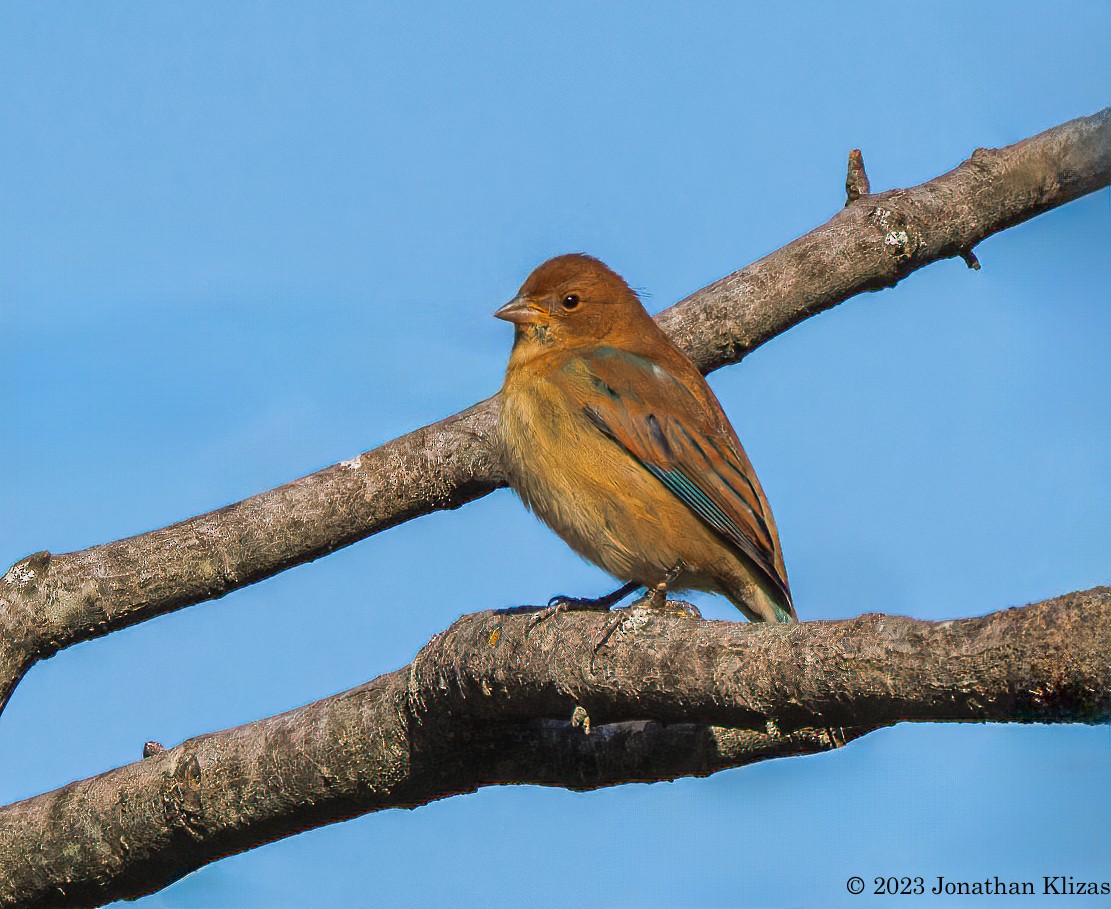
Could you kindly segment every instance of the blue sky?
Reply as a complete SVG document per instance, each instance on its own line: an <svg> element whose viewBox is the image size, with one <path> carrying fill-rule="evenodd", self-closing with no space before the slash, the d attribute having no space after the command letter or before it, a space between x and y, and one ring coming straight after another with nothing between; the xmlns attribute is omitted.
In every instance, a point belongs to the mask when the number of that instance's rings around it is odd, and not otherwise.
<svg viewBox="0 0 1111 909"><path fill-rule="evenodd" d="M906 4L690 4L430 5L393 11L364 4L157 3L6 3L0 11L0 393L8 417L0 454L0 563L40 549L69 551L164 525L301 476L466 406L499 388L511 333L489 315L542 259L583 249L614 265L658 309L823 222L842 205L846 152L861 146L875 189L918 183L953 167L977 146L1002 146L1111 101L1111 9L1104 3ZM1111 331L1108 193L1104 191L984 242L979 273L946 261L801 325L711 379L753 459L774 508L801 617L832 618L879 610L932 618L977 614L1107 582L1111 558ZM422 906L788 907L866 905L844 891L850 874L1111 878L1111 760L1107 727L906 726L879 732L834 754L775 762L701 779L580 794L530 787L504 788L324 828L218 863L137 904L141 907ZM399 666L462 612L607 589L609 579L577 558L504 491L452 513L431 515L227 597L66 651L31 671L0 720L0 803L134 760L148 738L170 744L326 696ZM734 618L728 602L702 598L708 616Z"/></svg>

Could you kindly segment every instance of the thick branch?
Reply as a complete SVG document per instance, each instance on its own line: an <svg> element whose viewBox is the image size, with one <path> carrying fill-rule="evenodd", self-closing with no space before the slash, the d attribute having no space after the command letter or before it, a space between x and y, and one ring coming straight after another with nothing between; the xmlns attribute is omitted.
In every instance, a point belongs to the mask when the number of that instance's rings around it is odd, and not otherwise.
<svg viewBox="0 0 1111 909"><path fill-rule="evenodd" d="M492 440L497 408L496 397L355 458L238 503L153 532L43 561L38 567L18 562L0 584L0 708L29 666L67 646L203 600L215 598L430 511L457 507L502 485ZM912 271L945 257L970 256L972 247L991 234L1111 183L1111 109L1063 125L1001 150L980 150L953 171L912 189L860 196L825 224L757 262L701 290L659 315L660 323L706 372L735 362L756 347L799 322L861 292L891 286Z"/></svg>
<svg viewBox="0 0 1111 909"><path fill-rule="evenodd" d="M0 907L88 906L148 893L213 860L305 829L385 808L414 806L491 784L534 783L580 789L706 773L772 757L821 751L882 725L903 721L1102 722L1111 715L1111 588L1097 588L1018 609L944 623L873 614L850 620L774 626L702 621L678 614L631 608L621 629L596 653L593 643L608 617L572 612L528 630L531 615L487 612L466 616L426 645L410 666L356 689L246 726L195 738L133 764L0 809Z"/></svg>

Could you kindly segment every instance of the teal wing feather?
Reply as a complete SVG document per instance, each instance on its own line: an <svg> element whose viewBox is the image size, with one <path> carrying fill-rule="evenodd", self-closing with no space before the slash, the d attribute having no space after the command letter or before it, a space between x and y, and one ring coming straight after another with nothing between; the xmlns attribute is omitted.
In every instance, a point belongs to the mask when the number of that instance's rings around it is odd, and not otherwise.
<svg viewBox="0 0 1111 909"><path fill-rule="evenodd" d="M591 392L583 404L584 412L600 431L622 447L724 540L744 554L758 568L790 609L791 599L771 513L751 467L715 398L707 387L701 401L676 378L646 358L610 347L602 347L577 357L571 368L584 374Z"/></svg>

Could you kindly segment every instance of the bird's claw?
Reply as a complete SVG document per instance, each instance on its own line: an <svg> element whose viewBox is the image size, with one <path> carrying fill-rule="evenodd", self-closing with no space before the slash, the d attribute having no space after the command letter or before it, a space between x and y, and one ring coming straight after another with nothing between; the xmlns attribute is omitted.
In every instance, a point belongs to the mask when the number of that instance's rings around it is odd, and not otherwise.
<svg viewBox="0 0 1111 909"><path fill-rule="evenodd" d="M615 611L596 637L593 649L595 654L607 643L611 636L624 626L628 622L633 622L633 629L638 628L647 622L647 618L642 611L639 618L639 624L636 623L638 610L659 610L667 607L666 592L661 592L657 589L653 589L634 602L627 608Z"/></svg>
<svg viewBox="0 0 1111 909"><path fill-rule="evenodd" d="M608 612L610 608L609 603L605 602L605 598L595 599L570 597L562 595L558 595L551 598L545 607L537 611L528 624L525 631L526 636L538 625L544 621L563 612L576 611L599 611Z"/></svg>
<svg viewBox="0 0 1111 909"><path fill-rule="evenodd" d="M609 639L624 623L628 616L628 610L623 609L614 613L598 635L596 637L592 652L595 654L606 644Z"/></svg>
<svg viewBox="0 0 1111 909"><path fill-rule="evenodd" d="M700 611L692 604L684 601L667 599L667 591L665 585L659 585L631 604L628 608L615 611L596 638L593 650L595 654L606 644L611 636L627 622L633 622L632 631L642 627L648 620L643 611L640 614L640 620L638 624L634 620L638 610L660 611L697 619L702 619Z"/></svg>
<svg viewBox="0 0 1111 909"><path fill-rule="evenodd" d="M547 609L557 609L561 611L609 611L611 603L608 597L592 598L580 598L563 595L556 595L549 600L546 606Z"/></svg>
<svg viewBox="0 0 1111 909"><path fill-rule="evenodd" d="M580 598L563 595L556 595L549 600L545 608L538 610L529 623L525 632L526 636L537 625L549 618L562 612L573 611L594 611L607 612L622 599L640 587L636 581L626 583L613 592L597 598Z"/></svg>
<svg viewBox="0 0 1111 909"><path fill-rule="evenodd" d="M526 636L539 624L560 613L571 611L588 611L611 612L614 605L640 586L635 582L628 582L616 591L598 598L581 598L558 595L552 597L544 608L538 610L530 620L525 630ZM614 613L596 638L593 650L597 652L630 616L633 609L640 608L659 610L671 608L667 596L668 588L681 570L679 566L670 572L662 583L658 584L631 605L628 610L623 609ZM684 614L700 617L696 608L684 603Z"/></svg>

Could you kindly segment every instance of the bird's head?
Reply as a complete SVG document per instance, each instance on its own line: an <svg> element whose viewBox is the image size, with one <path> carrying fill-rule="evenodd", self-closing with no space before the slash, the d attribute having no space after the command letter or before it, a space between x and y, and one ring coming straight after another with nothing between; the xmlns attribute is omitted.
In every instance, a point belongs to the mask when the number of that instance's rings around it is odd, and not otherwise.
<svg viewBox="0 0 1111 909"><path fill-rule="evenodd" d="M514 298L494 313L496 317L513 323L516 329L515 346L520 344L557 345L561 346L595 342L613 334L632 329L643 319L649 319L636 294L620 276L599 260L584 254L565 254L549 260L537 267L528 277Z"/></svg>

